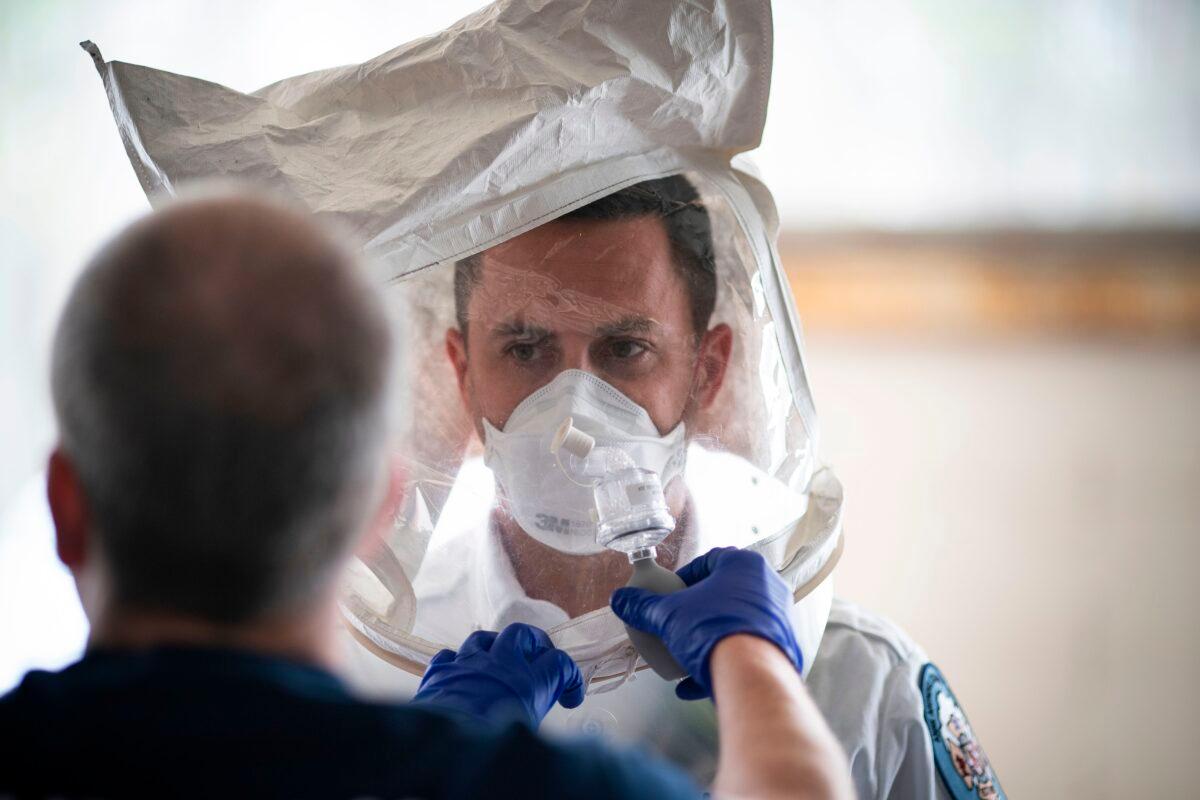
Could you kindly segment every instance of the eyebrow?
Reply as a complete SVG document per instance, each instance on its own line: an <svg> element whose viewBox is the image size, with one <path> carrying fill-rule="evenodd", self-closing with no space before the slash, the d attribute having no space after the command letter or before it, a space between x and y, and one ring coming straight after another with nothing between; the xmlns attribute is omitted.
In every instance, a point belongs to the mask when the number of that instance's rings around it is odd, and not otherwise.
<svg viewBox="0 0 1200 800"><path fill-rule="evenodd" d="M531 340L537 340L550 337L552 335L550 331L544 328L519 321L506 321L495 326L490 332L491 338L519 338Z"/></svg>
<svg viewBox="0 0 1200 800"><path fill-rule="evenodd" d="M598 326L595 330L595 335L602 337L633 333L644 333L652 331L660 327L658 323L647 317L635 315L622 318L614 322Z"/></svg>
<svg viewBox="0 0 1200 800"><path fill-rule="evenodd" d="M633 333L648 333L661 327L659 323L648 317L637 315L631 315L596 327L592 332L596 338L618 336ZM529 324L519 320L508 320L497 325L490 330L490 337L496 339L508 339L515 338L533 341L553 338L555 334L544 327Z"/></svg>

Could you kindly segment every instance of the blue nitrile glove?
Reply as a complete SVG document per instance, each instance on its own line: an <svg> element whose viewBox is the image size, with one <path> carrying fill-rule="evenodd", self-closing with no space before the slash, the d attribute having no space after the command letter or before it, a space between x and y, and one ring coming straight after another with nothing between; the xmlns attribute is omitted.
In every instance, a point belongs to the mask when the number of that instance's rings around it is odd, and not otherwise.
<svg viewBox="0 0 1200 800"><path fill-rule="evenodd" d="M452 710L491 722L521 721L535 731L556 701L566 708L575 708L584 701L585 687L578 666L565 652L556 648L543 630L526 624L513 623L500 632L478 631L469 635L458 651L442 650L432 658L413 701Z"/></svg>
<svg viewBox="0 0 1200 800"><path fill-rule="evenodd" d="M690 700L712 697L712 687L708 661L712 651L721 638L740 633L755 635L775 643L800 671L804 660L795 639L788 612L792 604L792 593L759 553L731 547L714 549L692 561L676 572L689 587L664 596L641 588L623 587L614 592L611 602L614 613L628 625L662 638L672 655L690 675L676 686L676 693L681 699Z"/></svg>

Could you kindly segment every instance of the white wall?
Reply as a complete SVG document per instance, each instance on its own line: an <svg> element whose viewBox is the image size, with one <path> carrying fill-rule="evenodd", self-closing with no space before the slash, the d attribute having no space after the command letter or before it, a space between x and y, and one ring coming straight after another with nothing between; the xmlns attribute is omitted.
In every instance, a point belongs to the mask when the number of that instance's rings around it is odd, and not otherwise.
<svg viewBox="0 0 1200 800"><path fill-rule="evenodd" d="M1200 629L1196 624L1200 585L1193 576L1200 556L1200 436L1195 399L1200 396L1200 349L1110 343L1036 344L879 342L812 337L807 346L826 456L846 487L846 553L839 571L839 593L892 617L913 635L947 676L1011 797L1167 798L1196 796L1192 760L1200 744L1194 721L1200 717Z"/></svg>

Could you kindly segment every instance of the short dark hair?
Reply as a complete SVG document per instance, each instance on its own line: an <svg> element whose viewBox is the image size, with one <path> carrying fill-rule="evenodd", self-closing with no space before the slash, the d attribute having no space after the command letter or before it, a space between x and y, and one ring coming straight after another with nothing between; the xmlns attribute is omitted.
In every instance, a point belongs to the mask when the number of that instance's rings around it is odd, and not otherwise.
<svg viewBox="0 0 1200 800"><path fill-rule="evenodd" d="M668 236L674 263L688 293L694 331L698 336L706 331L715 306L717 282L711 223L708 212L691 182L681 174L641 182L615 192L572 211L554 220L620 220L650 215L662 219ZM478 282L482 253L457 261L454 286L456 319L460 330L466 334L470 293Z"/></svg>
<svg viewBox="0 0 1200 800"><path fill-rule="evenodd" d="M261 199L226 195L176 204L133 224L93 259L74 287L60 321L53 351L52 387L62 449L77 472L92 514L93 534L112 577L115 602L127 607L178 613L229 625L300 607L325 586L361 528L382 476L390 336L386 317L360 275L355 256L309 218Z"/></svg>

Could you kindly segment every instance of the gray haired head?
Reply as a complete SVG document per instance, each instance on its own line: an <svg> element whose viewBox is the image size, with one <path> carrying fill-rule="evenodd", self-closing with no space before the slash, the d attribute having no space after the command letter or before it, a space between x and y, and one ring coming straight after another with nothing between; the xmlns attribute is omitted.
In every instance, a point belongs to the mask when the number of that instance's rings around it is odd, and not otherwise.
<svg viewBox="0 0 1200 800"><path fill-rule="evenodd" d="M53 349L52 390L62 450L75 466L91 512L94 539L111 575L115 602L128 607L196 616L219 623L238 623L301 606L324 590L365 524L382 484L387 433L390 333L385 314L365 282L355 254L311 218L261 198L225 193L174 203L130 226L93 258L74 287L59 323Z"/></svg>

